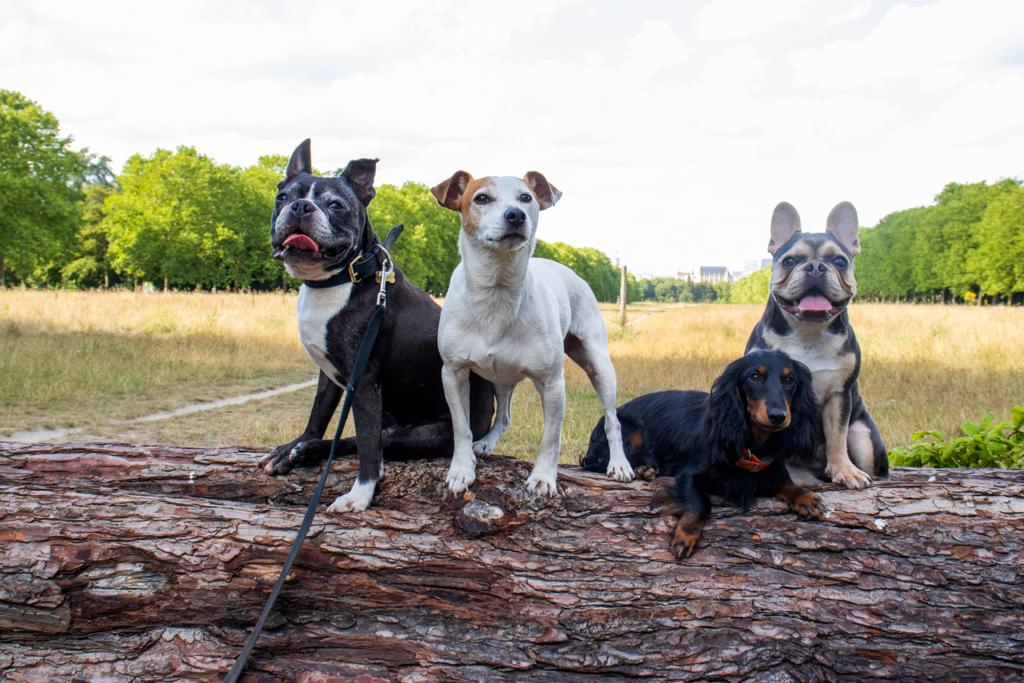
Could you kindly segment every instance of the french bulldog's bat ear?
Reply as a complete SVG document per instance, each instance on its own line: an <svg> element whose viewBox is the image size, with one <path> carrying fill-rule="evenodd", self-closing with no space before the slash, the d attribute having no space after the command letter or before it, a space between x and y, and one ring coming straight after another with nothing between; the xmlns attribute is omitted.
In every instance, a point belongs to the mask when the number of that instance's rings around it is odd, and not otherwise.
<svg viewBox="0 0 1024 683"><path fill-rule="evenodd" d="M531 171L525 174L523 180L533 191L537 199L540 209L543 210L555 205L563 194L553 185L549 183L542 173Z"/></svg>
<svg viewBox="0 0 1024 683"><path fill-rule="evenodd" d="M829 214L826 226L826 231L831 234L855 256L861 251L858 237L859 221L856 209L850 202L845 201L836 205Z"/></svg>
<svg viewBox="0 0 1024 683"><path fill-rule="evenodd" d="M444 207L457 212L461 212L461 198L473 178L468 172L460 170L456 172L448 179L431 188L431 192L439 204Z"/></svg>
<svg viewBox="0 0 1024 683"><path fill-rule="evenodd" d="M299 144L293 152L288 164L286 171L285 183L286 183L301 173L312 173L311 154L311 140L307 138Z"/></svg>
<svg viewBox="0 0 1024 683"><path fill-rule="evenodd" d="M339 176L346 180L358 198L366 206L375 196L375 190L373 186L378 159L364 159L351 160Z"/></svg>
<svg viewBox="0 0 1024 683"><path fill-rule="evenodd" d="M780 202L773 211L771 222L771 235L768 247L769 253L774 254L784 244L801 231L801 226L799 214L793 206L787 202Z"/></svg>

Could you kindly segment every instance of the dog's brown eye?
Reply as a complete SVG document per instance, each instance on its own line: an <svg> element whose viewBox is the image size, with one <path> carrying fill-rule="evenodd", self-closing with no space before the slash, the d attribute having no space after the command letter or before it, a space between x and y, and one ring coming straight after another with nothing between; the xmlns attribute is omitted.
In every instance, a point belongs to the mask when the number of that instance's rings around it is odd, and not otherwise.
<svg viewBox="0 0 1024 683"><path fill-rule="evenodd" d="M785 257L782 261L782 265L787 268L792 267L795 263L795 259L792 257Z"/></svg>
<svg viewBox="0 0 1024 683"><path fill-rule="evenodd" d="M528 203L532 201L532 196L526 193L524 193L519 196L519 201L523 203Z"/></svg>
<svg viewBox="0 0 1024 683"><path fill-rule="evenodd" d="M834 263L837 268L846 268L848 264L847 258L841 256L834 259Z"/></svg>
<svg viewBox="0 0 1024 683"><path fill-rule="evenodd" d="M287 193L283 192L277 195L276 200L279 201L283 201L287 199L288 197Z"/></svg>
<svg viewBox="0 0 1024 683"><path fill-rule="evenodd" d="M333 201L327 206L331 209L334 210L341 209L342 205L338 202L337 201Z"/></svg>
<svg viewBox="0 0 1024 683"><path fill-rule="evenodd" d="M479 194L474 197L474 203L481 205L485 205L491 202L491 198L485 194Z"/></svg>
<svg viewBox="0 0 1024 683"><path fill-rule="evenodd" d="M760 373L758 372L754 372L749 375L749 379L752 381L757 382L761 381L762 377Z"/></svg>
<svg viewBox="0 0 1024 683"><path fill-rule="evenodd" d="M793 384L795 380L794 379L791 375L785 375L782 379L782 383L789 385L789 384Z"/></svg>

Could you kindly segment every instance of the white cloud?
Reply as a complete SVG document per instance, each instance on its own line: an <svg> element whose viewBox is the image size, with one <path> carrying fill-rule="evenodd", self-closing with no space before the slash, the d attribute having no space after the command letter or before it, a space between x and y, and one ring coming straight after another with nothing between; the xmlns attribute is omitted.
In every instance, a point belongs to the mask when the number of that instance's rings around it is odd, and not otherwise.
<svg viewBox="0 0 1024 683"><path fill-rule="evenodd" d="M864 0L774 0L768 2L759 2L755 0L712 0L698 11L695 18L697 34L702 39L713 41L741 40L768 34L770 39L785 40L786 36L793 33L795 25L804 30L816 30L822 26L833 27L861 17L871 9L871 3Z"/></svg>

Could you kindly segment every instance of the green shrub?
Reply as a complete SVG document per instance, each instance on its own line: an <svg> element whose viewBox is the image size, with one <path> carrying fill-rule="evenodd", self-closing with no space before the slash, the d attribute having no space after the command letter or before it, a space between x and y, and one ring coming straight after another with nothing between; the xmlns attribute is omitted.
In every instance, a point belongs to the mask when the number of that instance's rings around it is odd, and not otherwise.
<svg viewBox="0 0 1024 683"><path fill-rule="evenodd" d="M1024 406L1013 406L1010 422L995 422L995 414L989 411L980 423L964 422L960 428L962 436L946 440L940 431L930 430L913 433L913 442L909 447L893 449L890 455L891 464L898 466L923 467L967 467L1024 468Z"/></svg>

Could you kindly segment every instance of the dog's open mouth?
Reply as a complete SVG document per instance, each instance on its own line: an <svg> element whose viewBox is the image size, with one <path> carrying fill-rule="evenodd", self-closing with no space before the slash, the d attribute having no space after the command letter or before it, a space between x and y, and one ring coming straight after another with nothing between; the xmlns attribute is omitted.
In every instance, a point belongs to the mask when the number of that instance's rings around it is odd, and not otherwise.
<svg viewBox="0 0 1024 683"><path fill-rule="evenodd" d="M302 251L320 252L319 246L316 242L306 235L301 233L294 233L286 238L282 244L282 248L290 248Z"/></svg>
<svg viewBox="0 0 1024 683"><path fill-rule="evenodd" d="M280 245L273 248L273 257L280 260L287 258L292 260L319 261L336 259L342 252L343 248L335 248L323 247L305 233L295 232L288 236Z"/></svg>
<svg viewBox="0 0 1024 683"><path fill-rule="evenodd" d="M802 318L829 318L841 312L849 303L849 299L836 302L830 301L818 288L812 288L806 292L798 299L788 299L775 295L778 302L787 312Z"/></svg>

